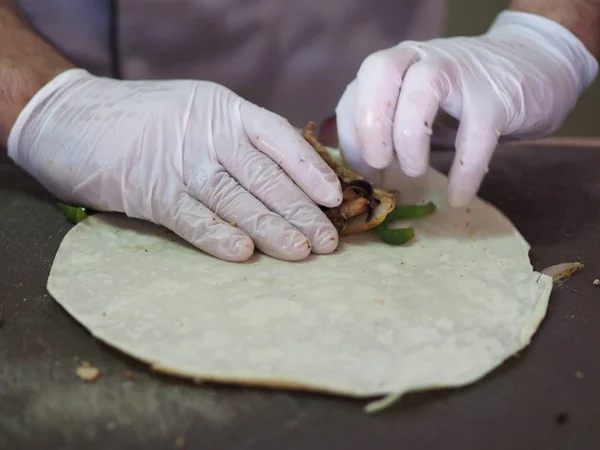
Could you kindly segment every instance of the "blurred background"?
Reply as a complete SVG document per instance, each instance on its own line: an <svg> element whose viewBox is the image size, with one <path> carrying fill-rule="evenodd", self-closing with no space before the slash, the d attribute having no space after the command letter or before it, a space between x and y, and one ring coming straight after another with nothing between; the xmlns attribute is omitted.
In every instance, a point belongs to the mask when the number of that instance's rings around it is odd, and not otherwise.
<svg viewBox="0 0 600 450"><path fill-rule="evenodd" d="M496 15L509 4L507 0L449 0L448 19L446 26L446 35L450 36L479 34L485 32ZM556 135L565 136L600 136L600 77L582 96L576 109Z"/></svg>

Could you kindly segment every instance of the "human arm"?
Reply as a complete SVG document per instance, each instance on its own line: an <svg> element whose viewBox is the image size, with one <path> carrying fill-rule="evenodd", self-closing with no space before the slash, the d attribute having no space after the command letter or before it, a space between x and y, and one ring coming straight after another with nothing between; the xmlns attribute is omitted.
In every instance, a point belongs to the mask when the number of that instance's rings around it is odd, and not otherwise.
<svg viewBox="0 0 600 450"><path fill-rule="evenodd" d="M453 206L465 206L475 195L485 175L500 137L519 138L534 138L549 135L558 129L575 106L581 94L597 76L598 63L593 54L574 33L559 23L537 14L508 9L500 14L486 33L480 36L437 39L422 42L408 41L370 55L362 64L354 81L348 86L336 108L339 142L346 160L357 171L378 180L396 160L405 174L412 177L422 175L428 168L430 143L436 116L441 110L460 121L455 140L456 154L449 176L448 199ZM525 8L530 6L513 2L511 8ZM576 26L581 30L592 27L580 23ZM577 20L569 19L575 25Z"/></svg>
<svg viewBox="0 0 600 450"><path fill-rule="evenodd" d="M70 63L33 31L22 17L18 10L11 0L0 0L0 144L4 147L7 143L8 135L19 113L39 89L60 73L74 67Z"/></svg>
<svg viewBox="0 0 600 450"><path fill-rule="evenodd" d="M341 187L335 174L285 119L246 101L221 85L205 81L187 80L151 81L123 81L95 76L82 69L75 68L33 32L8 0L0 0L0 102L2 134L10 158L34 177L61 201L101 211L118 212L165 226L201 250L227 261L245 261L258 249L270 256L289 261L303 260L312 253L326 254L334 251L338 243L338 235L334 227L317 205L332 207L341 203Z"/></svg>
<svg viewBox="0 0 600 450"><path fill-rule="evenodd" d="M569 30L576 36L577 36L586 47L596 58L600 58L600 0L512 0L508 7L509 10L522 12L539 15L555 21Z"/></svg>

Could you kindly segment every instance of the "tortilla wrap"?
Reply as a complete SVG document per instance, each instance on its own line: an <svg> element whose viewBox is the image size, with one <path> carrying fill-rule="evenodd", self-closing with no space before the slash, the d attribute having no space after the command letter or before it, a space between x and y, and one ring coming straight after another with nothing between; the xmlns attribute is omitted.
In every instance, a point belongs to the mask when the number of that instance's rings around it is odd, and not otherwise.
<svg viewBox="0 0 600 450"><path fill-rule="evenodd" d="M82 221L66 235L55 258L48 281L48 292L79 322L97 338L131 356L150 364L154 370L199 380L321 392L361 398L387 396L393 400L410 391L466 385L480 379L528 344L546 313L553 280L533 270L528 255L529 245L505 216L478 198L466 209L453 209L444 202L446 177L431 169L423 178L407 180L397 173L387 187L399 191L404 203L436 202L437 213L413 222L417 237L406 246L393 246L383 243L373 231L341 237L339 249L331 255L313 255L303 262L285 262L257 253L246 263L227 263L203 253L160 226L114 214L96 214Z"/></svg>

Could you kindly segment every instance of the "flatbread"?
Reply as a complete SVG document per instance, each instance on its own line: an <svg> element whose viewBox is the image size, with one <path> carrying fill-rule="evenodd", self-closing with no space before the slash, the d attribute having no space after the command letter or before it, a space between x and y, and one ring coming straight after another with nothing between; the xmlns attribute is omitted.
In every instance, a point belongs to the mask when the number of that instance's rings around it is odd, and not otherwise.
<svg viewBox="0 0 600 450"><path fill-rule="evenodd" d="M396 174L387 187L400 190L400 203L434 201L439 209L432 216L413 222L417 237L408 245L398 247L382 243L374 232L343 237L335 254L310 257L304 262L283 262L258 253L247 263L226 263L199 251L161 227L115 214L97 214L76 225L65 237L55 258L48 281L49 293L79 322L97 338L135 358L149 363L156 370L194 379L270 387L302 389L362 398L385 396L395 399L410 391L467 385L481 378L528 344L545 315L552 286L552 278L533 271L528 255L529 245L505 216L478 198L466 209L453 209L444 202L446 177L431 169L423 178L409 181Z"/></svg>

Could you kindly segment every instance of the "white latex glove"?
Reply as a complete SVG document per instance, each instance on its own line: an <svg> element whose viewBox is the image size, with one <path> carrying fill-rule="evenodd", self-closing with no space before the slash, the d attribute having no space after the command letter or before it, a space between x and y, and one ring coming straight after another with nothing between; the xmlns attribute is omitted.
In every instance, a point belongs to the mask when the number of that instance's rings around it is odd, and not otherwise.
<svg viewBox="0 0 600 450"><path fill-rule="evenodd" d="M395 47L374 53L364 61L355 80L348 86L336 109L339 143L346 161L352 168L375 181L392 161L395 153L402 170L408 176L415 177L424 174L428 167L430 142L434 120L440 108L460 121L455 143L456 154L449 178L448 196L450 204L464 207L473 197L479 188L500 136L523 138L543 137L558 129L575 106L579 96L596 77L599 64L576 36L554 21L533 14L505 11L499 15L489 32L482 36L439 39L423 42L405 41Z"/></svg>
<svg viewBox="0 0 600 450"><path fill-rule="evenodd" d="M58 76L36 94L19 116L9 136L8 155L62 201L102 211L115 211L163 225L206 252L226 260L241 261L248 259L256 247L267 254L285 260L302 260L312 253L330 253L338 246L338 233L316 203L330 207L339 205L342 198L340 185L334 173L286 120L244 100L226 88L210 82L188 81L121 81L93 76L84 70L73 69Z"/></svg>

